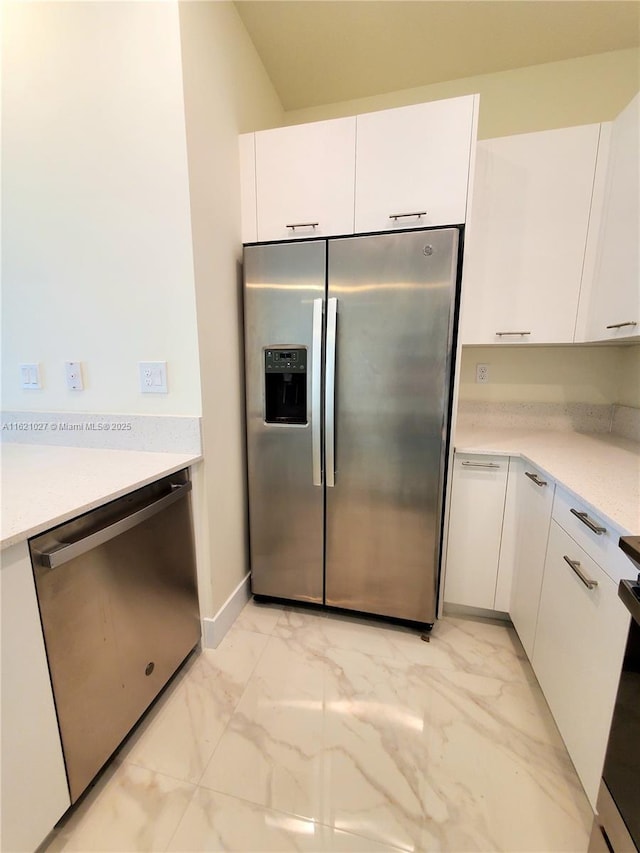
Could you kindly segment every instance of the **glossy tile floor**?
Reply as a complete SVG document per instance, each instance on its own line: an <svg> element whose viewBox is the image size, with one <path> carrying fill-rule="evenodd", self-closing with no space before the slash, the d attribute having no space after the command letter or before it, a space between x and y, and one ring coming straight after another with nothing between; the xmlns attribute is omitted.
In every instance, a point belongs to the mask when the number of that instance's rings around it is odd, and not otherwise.
<svg viewBox="0 0 640 853"><path fill-rule="evenodd" d="M335 851L586 851L592 813L513 629L499 624L448 617L436 623L430 644L408 629L352 618L249 602L219 648L193 657L86 797L52 836L47 851Z"/></svg>

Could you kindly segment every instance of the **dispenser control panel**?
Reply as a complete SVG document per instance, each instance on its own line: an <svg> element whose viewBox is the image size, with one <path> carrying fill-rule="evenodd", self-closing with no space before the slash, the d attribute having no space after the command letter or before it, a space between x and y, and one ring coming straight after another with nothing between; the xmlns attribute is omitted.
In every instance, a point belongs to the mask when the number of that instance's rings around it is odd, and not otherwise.
<svg viewBox="0 0 640 853"><path fill-rule="evenodd" d="M265 349L265 370L268 372L276 372L297 373L306 371L307 363L307 350L304 348L297 348L293 349Z"/></svg>

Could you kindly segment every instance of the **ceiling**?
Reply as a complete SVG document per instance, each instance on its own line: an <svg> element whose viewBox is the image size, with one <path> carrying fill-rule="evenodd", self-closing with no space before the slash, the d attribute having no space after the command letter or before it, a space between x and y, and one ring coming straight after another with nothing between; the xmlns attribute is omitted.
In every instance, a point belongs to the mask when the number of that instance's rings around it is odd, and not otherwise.
<svg viewBox="0 0 640 853"><path fill-rule="evenodd" d="M369 96L449 80L638 46L640 42L640 2L633 0L425 0L236 0L236 6L286 111Z"/></svg>

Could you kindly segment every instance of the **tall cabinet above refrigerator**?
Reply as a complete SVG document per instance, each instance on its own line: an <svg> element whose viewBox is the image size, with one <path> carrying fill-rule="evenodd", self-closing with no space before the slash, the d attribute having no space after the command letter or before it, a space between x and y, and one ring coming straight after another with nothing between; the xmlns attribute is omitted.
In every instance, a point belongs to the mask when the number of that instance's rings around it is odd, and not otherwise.
<svg viewBox="0 0 640 853"><path fill-rule="evenodd" d="M247 429L252 590L256 595L309 602L428 624L435 620L453 360L454 323L458 290L460 229L447 228L245 246L244 254Z"/></svg>

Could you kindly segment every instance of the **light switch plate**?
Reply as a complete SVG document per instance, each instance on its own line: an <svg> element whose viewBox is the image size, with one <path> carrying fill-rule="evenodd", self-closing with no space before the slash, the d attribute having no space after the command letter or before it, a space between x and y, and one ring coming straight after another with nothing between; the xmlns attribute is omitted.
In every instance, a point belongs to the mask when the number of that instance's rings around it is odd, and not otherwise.
<svg viewBox="0 0 640 853"><path fill-rule="evenodd" d="M140 389L144 393L168 393L167 378L166 362L139 362Z"/></svg>
<svg viewBox="0 0 640 853"><path fill-rule="evenodd" d="M39 363L24 363L19 365L21 380L21 389L37 390L42 389L40 373L40 367Z"/></svg>
<svg viewBox="0 0 640 853"><path fill-rule="evenodd" d="M83 385L81 362L67 361L65 365L66 382L68 390L80 391L84 390Z"/></svg>

